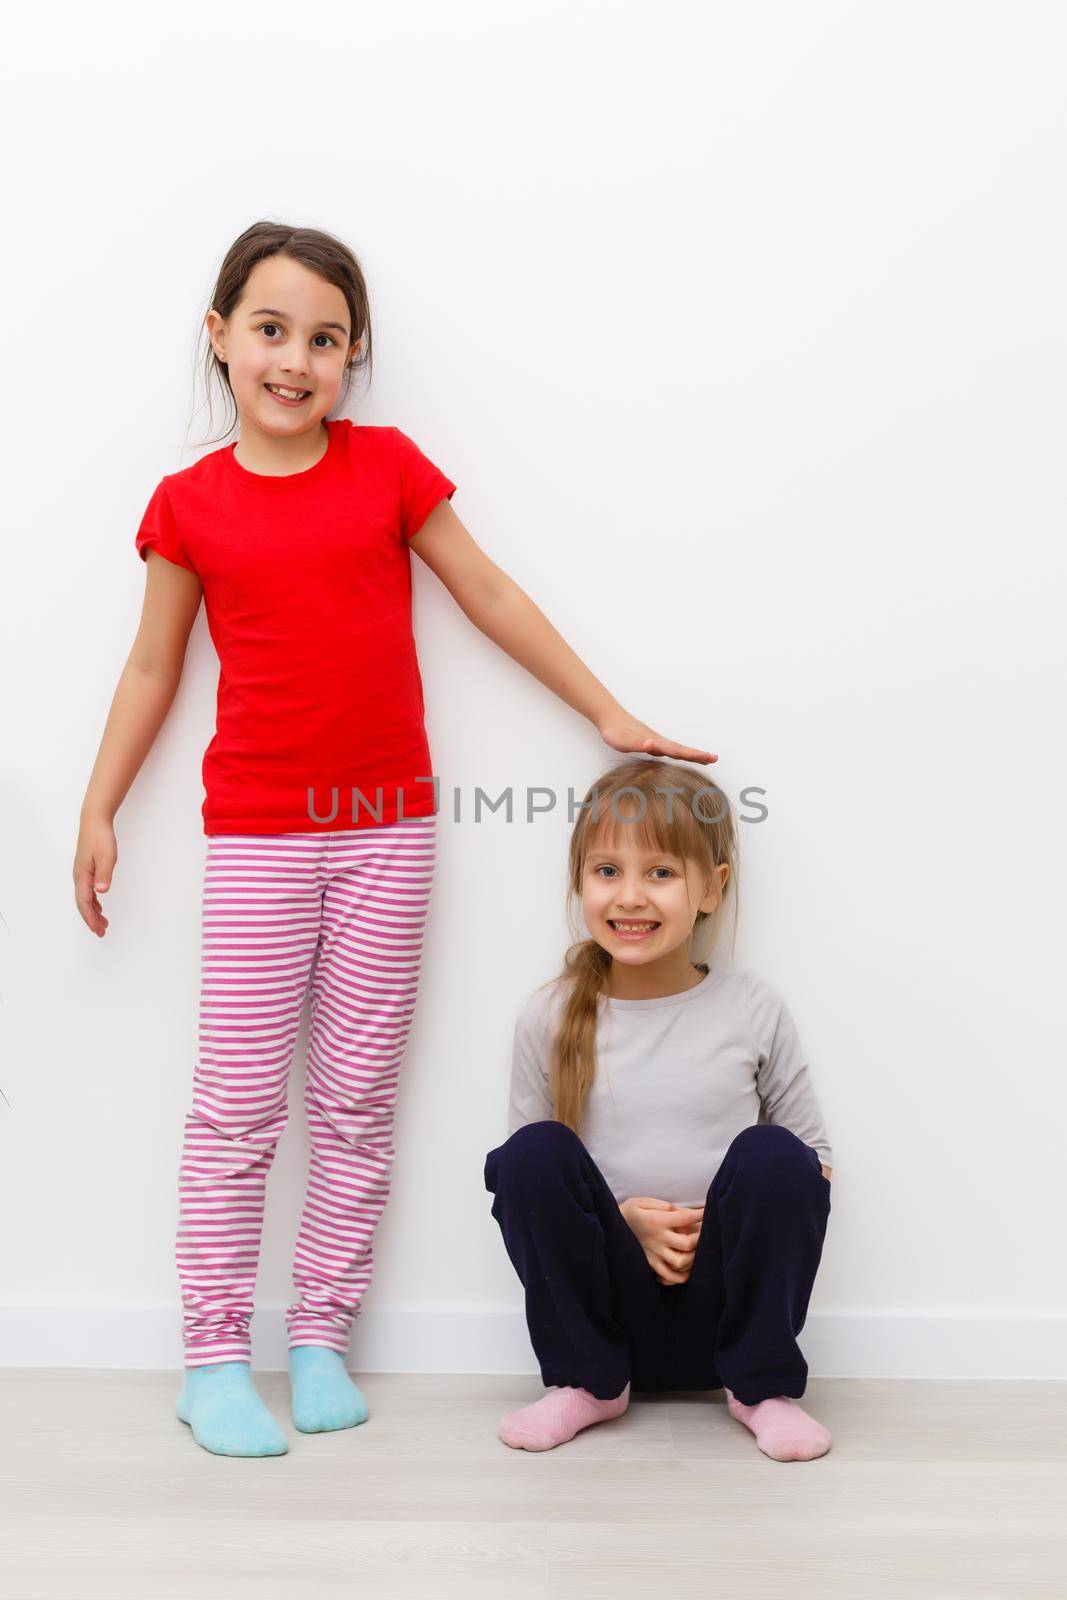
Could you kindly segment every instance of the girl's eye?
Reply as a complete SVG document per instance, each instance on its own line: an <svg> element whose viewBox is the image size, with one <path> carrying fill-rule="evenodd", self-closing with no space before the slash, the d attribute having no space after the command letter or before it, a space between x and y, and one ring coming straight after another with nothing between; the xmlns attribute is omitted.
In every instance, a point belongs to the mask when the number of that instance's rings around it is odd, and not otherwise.
<svg viewBox="0 0 1067 1600"><path fill-rule="evenodd" d="M320 334L314 337L327 339L332 346L335 342L330 335ZM260 326L260 331L266 332L267 328L277 328L278 325L272 324L264 324ZM274 342L272 339L268 342Z"/></svg>

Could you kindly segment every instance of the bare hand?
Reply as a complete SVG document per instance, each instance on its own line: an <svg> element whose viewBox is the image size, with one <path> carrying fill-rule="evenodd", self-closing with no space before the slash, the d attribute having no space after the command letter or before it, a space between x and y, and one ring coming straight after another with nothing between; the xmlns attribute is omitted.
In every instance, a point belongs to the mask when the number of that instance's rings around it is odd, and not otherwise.
<svg viewBox="0 0 1067 1600"><path fill-rule="evenodd" d="M102 938L105 934L109 919L103 915L97 891L104 892L109 888L117 858L117 846L113 826L105 819L83 819L80 829L73 869L76 905L89 929Z"/></svg>
<svg viewBox="0 0 1067 1600"><path fill-rule="evenodd" d="M622 752L664 756L706 764L717 761L717 755L706 750L685 746L664 737L639 720L620 710L607 716L598 726L601 737L612 748Z"/></svg>
<svg viewBox="0 0 1067 1600"><path fill-rule="evenodd" d="M685 1283L690 1274L702 1224L704 1207L681 1207L653 1197L633 1197L619 1205L622 1215L642 1246L651 1267L659 1281L668 1285Z"/></svg>

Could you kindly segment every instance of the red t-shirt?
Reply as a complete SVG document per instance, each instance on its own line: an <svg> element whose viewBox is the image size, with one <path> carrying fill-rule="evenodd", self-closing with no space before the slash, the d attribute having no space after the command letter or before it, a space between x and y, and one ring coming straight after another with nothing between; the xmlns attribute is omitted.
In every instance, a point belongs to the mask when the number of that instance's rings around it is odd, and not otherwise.
<svg viewBox="0 0 1067 1600"><path fill-rule="evenodd" d="M236 461L233 444L210 452L190 467L164 477L150 499L135 540L142 560L151 546L168 560L196 571L203 587L208 625L220 661L216 731L202 758L204 834L341 831L435 813L432 773L411 613L411 556L407 544L442 498L451 498L456 487L400 429L327 419L328 447L322 458L306 471L274 477L251 472Z"/></svg>

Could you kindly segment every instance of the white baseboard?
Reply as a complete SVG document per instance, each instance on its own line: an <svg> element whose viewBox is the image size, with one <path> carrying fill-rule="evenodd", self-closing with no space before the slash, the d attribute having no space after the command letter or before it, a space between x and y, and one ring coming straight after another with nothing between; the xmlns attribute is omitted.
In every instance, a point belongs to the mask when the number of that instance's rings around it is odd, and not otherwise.
<svg viewBox="0 0 1067 1600"><path fill-rule="evenodd" d="M799 1339L812 1378L1067 1379L1067 1314L1056 1312L899 1312L828 1311L810 1315ZM429 1306L368 1310L356 1320L348 1365L353 1372L538 1374L521 1309ZM183 1366L180 1313L175 1307L8 1305L0 1306L0 1367L179 1369ZM282 1370L287 1363L283 1306L258 1307L253 1324L252 1364L258 1370Z"/></svg>

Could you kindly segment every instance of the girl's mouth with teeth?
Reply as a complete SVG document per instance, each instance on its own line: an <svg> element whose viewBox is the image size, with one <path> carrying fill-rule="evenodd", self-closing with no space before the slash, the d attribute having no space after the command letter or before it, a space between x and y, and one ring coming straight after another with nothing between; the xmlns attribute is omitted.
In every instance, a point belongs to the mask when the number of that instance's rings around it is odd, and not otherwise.
<svg viewBox="0 0 1067 1600"><path fill-rule="evenodd" d="M301 404L310 396L310 391L297 391L295 399L292 393L286 394L280 393L279 389L283 386L276 386L268 383L263 386L280 404L293 406Z"/></svg>
<svg viewBox="0 0 1067 1600"><path fill-rule="evenodd" d="M649 936L656 931L661 924L657 921L645 920L641 921L625 922L608 919L608 925L618 938L630 940L638 940Z"/></svg>

